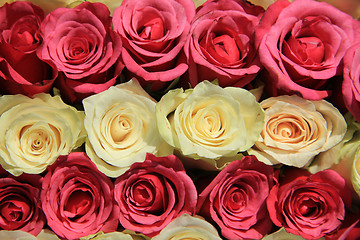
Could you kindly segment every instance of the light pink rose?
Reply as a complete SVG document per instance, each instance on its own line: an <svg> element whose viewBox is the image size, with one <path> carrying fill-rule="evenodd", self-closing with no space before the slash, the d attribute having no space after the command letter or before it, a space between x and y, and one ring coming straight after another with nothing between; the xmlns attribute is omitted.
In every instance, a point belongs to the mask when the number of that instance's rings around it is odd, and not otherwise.
<svg viewBox="0 0 360 240"><path fill-rule="evenodd" d="M101 92L107 89L116 83L116 79L122 71L123 65L119 59L121 55L122 47L122 43L120 38L116 33L111 30L111 22L110 13L107 7L101 3L95 3L85 2L73 8L58 8L46 16L41 26L41 30L43 34L44 42L41 48L37 52L40 58L51 63L55 64L60 73L56 85L60 90L62 95L67 101L74 102L79 102L87 96Z"/></svg>
<svg viewBox="0 0 360 240"><path fill-rule="evenodd" d="M254 31L264 11L262 7L252 5L246 1L238 0L219 0L215 1L208 1L198 8L196 15L192 23L189 37L184 48L189 65L189 82L193 87L198 83L204 80L209 80L218 79L219 85L223 87L232 86L243 87L255 78L261 67L255 46L255 36Z"/></svg>
<svg viewBox="0 0 360 240"><path fill-rule="evenodd" d="M267 206L272 221L278 226L284 227L287 232L301 236L306 239L318 239L322 237L331 235L334 231L338 229L345 217L345 207L350 207L351 203L351 193L346 184L344 179L336 172L332 170L325 170L312 175L304 169L286 169L280 180L279 184L273 187L267 200Z"/></svg>
<svg viewBox="0 0 360 240"><path fill-rule="evenodd" d="M42 207L47 219L47 222L50 227L58 236L68 239L76 239L100 232L111 232L116 230L118 225L119 209L115 202L113 195L113 184L111 180L102 173L98 171L94 163L82 152L74 152L66 156L59 157L58 161L49 167L48 171L43 180L41 196Z"/></svg>
<svg viewBox="0 0 360 240"><path fill-rule="evenodd" d="M120 34L122 38L124 47L122 54L122 58L126 67L129 72L129 78L134 77L138 79L143 87L148 86L153 92L162 89L173 80L181 76L188 68L182 50L188 35L191 20L195 14L195 7L192 0L149 0L145 1L131 0L124 0L121 5L114 11L113 18L113 22L114 30Z"/></svg>
<svg viewBox="0 0 360 240"><path fill-rule="evenodd" d="M274 184L273 179L274 175L272 166L259 162L255 156L247 156L239 160L233 161L223 169L199 195L197 209L199 214L207 219L211 222L215 222L219 227L223 236L228 239L260 239L270 231L273 225L269 218L266 206L266 200L271 189Z"/></svg>
<svg viewBox="0 0 360 240"><path fill-rule="evenodd" d="M342 86L342 92L344 101L347 108L352 114L357 121L360 122L360 39L358 43L349 48L344 58L344 78Z"/></svg>
<svg viewBox="0 0 360 240"><path fill-rule="evenodd" d="M19 230L30 233L35 236L39 234L43 227L46 221L45 216L41 209L41 202L39 202L42 177L39 175L32 175L24 174L16 178L9 174L8 176L2 175L0 179L0 228L6 230Z"/></svg>
<svg viewBox="0 0 360 240"><path fill-rule="evenodd" d="M122 226L127 229L139 232L151 237L156 235L175 218L185 213L190 215L194 215L197 201L197 191L191 179L186 173L182 164L176 156L172 155L165 157L157 157L148 153L144 162L140 163L134 163L127 172L116 179L115 186L115 198L120 207L120 215L119 219Z"/></svg>
<svg viewBox="0 0 360 240"><path fill-rule="evenodd" d="M296 94L310 100L319 100L330 96L332 91L338 83L342 74L342 66L341 62L346 51L354 42L359 40L360 34L360 22L354 19L349 15L339 10L328 3L311 0L295 0L292 2L285 0L280 0L269 6L256 30L256 41L259 46L259 54L260 60L266 70L265 75L267 89L270 95L275 96L285 94L291 95Z"/></svg>
<svg viewBox="0 0 360 240"><path fill-rule="evenodd" d="M42 36L39 30L39 27L44 18L44 11L37 6L25 1L17 1L10 4L6 3L0 8L0 81L1 87L0 94L21 94L29 96L43 92L49 92L58 73L55 67L42 61L37 57L36 52L42 42Z"/></svg>

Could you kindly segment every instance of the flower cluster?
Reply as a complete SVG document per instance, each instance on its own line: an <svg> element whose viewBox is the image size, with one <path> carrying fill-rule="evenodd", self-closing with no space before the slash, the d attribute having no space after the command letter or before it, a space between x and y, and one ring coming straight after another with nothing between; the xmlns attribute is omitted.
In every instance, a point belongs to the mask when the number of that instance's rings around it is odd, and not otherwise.
<svg viewBox="0 0 360 240"><path fill-rule="evenodd" d="M244 0L208 0L201 3L190 0L124 0L118 3L72 0L52 4L28 1L12 1L0 7L0 198L0 238L23 239L122 239L130 240L207 239L358 239L360 231L360 21L328 3L312 0L254 1L257 5Z"/></svg>

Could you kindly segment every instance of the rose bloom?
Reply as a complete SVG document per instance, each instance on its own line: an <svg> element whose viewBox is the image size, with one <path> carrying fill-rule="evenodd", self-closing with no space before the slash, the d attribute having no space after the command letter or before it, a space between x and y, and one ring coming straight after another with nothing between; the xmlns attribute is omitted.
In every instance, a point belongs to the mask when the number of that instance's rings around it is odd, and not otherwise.
<svg viewBox="0 0 360 240"><path fill-rule="evenodd" d="M275 96L283 94L292 94L296 93L306 99L315 100L319 100L330 96L332 90L337 83L334 77L342 75L342 64L340 64L347 49L356 41L360 40L360 22L355 20L351 16L324 2L320 2L313 0L295 0L291 2L284 0L274 2L267 10L256 30L256 41L259 46L259 54L261 62L267 71L265 75L269 92L271 96Z"/></svg>
<svg viewBox="0 0 360 240"><path fill-rule="evenodd" d="M43 227L46 221L45 216L41 209L41 202L39 202L42 177L39 175L27 175L25 174L17 178L10 176L1 176L0 181L0 228L6 230L19 230L30 233L35 236L39 234Z"/></svg>
<svg viewBox="0 0 360 240"><path fill-rule="evenodd" d="M114 30L121 35L124 47L122 54L122 58L131 77L136 77L144 87L149 87L153 91L157 91L165 87L168 83L181 76L188 68L185 58L182 54L182 50L188 35L190 27L190 23L195 14L195 8L192 0L162 0L150 1L124 0L120 7L115 10L113 16L113 22Z"/></svg>
<svg viewBox="0 0 360 240"><path fill-rule="evenodd" d="M180 89L171 90L162 97L156 107L156 113L157 121L161 135L168 144L174 147L181 152L185 156L197 159L202 159L214 166L219 167L216 160L222 157L231 157L242 151L249 149L258 138L263 126L264 112L255 98L250 92L244 89L233 87L222 88L207 81L203 81L194 88L184 91Z"/></svg>
<svg viewBox="0 0 360 240"><path fill-rule="evenodd" d="M9 231L7 230L0 230L0 238L3 240L49 240L60 240L54 233L47 229L43 229L36 237L26 232L18 230L13 230Z"/></svg>
<svg viewBox="0 0 360 240"><path fill-rule="evenodd" d="M346 132L347 127L345 119L339 111L328 102L324 100L316 101L306 100L295 95L289 96L285 95L266 99L260 103L265 111L265 124L259 138L255 143L254 147L248 152L257 156L259 160L269 164L282 164L299 167L302 167L311 162L316 155L333 147L342 140Z"/></svg>
<svg viewBox="0 0 360 240"><path fill-rule="evenodd" d="M156 235L175 218L185 213L192 215L194 214L197 201L197 191L191 179L186 173L181 161L175 155L170 155L166 157L157 157L148 153L144 162L131 165L130 169L116 179L114 195L117 202L120 208L120 213L119 220L122 226L126 229L142 233L150 237L152 237Z"/></svg>
<svg viewBox="0 0 360 240"><path fill-rule="evenodd" d="M89 97L83 100L85 115L84 123L88 136L86 143L86 151L91 160L96 164L98 169L109 177L118 177L128 169L132 163L144 161L147 152L155 154L165 150L166 147L160 135L156 124L155 109L156 101L149 96L135 79L128 82L110 88L101 93Z"/></svg>
<svg viewBox="0 0 360 240"><path fill-rule="evenodd" d="M87 156L82 152L74 152L66 156L60 156L57 162L49 167L48 171L43 180L41 196L42 207L47 219L47 223L58 236L68 239L75 239L99 232L111 232L116 230L118 225L119 209L114 200L113 195L113 184L111 180L99 171Z"/></svg>
<svg viewBox="0 0 360 240"><path fill-rule="evenodd" d="M191 26L190 35L184 47L189 65L189 80L192 87L204 80L209 80L218 79L219 85L223 87L228 86L232 86L243 87L255 78L261 67L260 63L254 43L255 39L254 31L264 11L262 7L252 5L248 2L240 0L219 0L217 1L208 1L199 8L193 21Z"/></svg>
<svg viewBox="0 0 360 240"><path fill-rule="evenodd" d="M284 170L284 175L280 180L279 184L273 187L267 200L267 205L271 219L275 225L284 227L287 232L301 236L306 239L316 239L330 235L340 226L345 217L345 207L350 207L351 203L351 192L347 187L344 179L333 170L325 170L312 175L304 169L294 169Z"/></svg>
<svg viewBox="0 0 360 240"><path fill-rule="evenodd" d="M28 2L22 1L18 1L10 4L6 3L0 8L0 74L1 94L22 94L30 96L43 92L49 92L57 75L57 70L41 60L37 57L36 52L42 42L42 36L39 30L39 26L44 18L44 13L42 9Z"/></svg>
<svg viewBox="0 0 360 240"><path fill-rule="evenodd" d="M342 92L344 101L347 108L352 114L359 123L360 121L360 39L358 43L349 48L344 58L344 79L342 85Z"/></svg>
<svg viewBox="0 0 360 240"><path fill-rule="evenodd" d="M81 237L80 240L131 240L135 239L130 234L126 234L121 232L112 232L108 233L98 232L100 233L93 234L86 237Z"/></svg>
<svg viewBox="0 0 360 240"><path fill-rule="evenodd" d="M266 207L266 199L274 183L273 182L274 175L272 166L270 166L258 161L255 156L247 156L239 160L233 161L228 165L200 192L197 207L197 212L208 220L217 224L221 230L221 234L228 239L261 239L265 234L269 233L273 225L270 220Z"/></svg>
<svg viewBox="0 0 360 240"><path fill-rule="evenodd" d="M122 49L122 43L120 37L111 30L111 22L110 13L106 6L100 3L93 3L85 2L73 8L59 8L48 14L41 25L44 41L38 52L39 57L45 61L55 64L60 73L56 85L60 90L63 98L72 103L79 102L84 98L93 94L101 92L114 85L123 68L123 64L119 60Z"/></svg>
<svg viewBox="0 0 360 240"><path fill-rule="evenodd" d="M183 214L168 224L165 228L161 230L160 234L152 238L152 240L176 240L191 239L198 240L202 239L211 240L221 240L217 231L212 225L199 216L191 216L187 214Z"/></svg>
<svg viewBox="0 0 360 240"><path fill-rule="evenodd" d="M0 134L0 163L4 169L12 174L17 176L23 173L39 174L45 170L47 166L52 164L61 155L66 155L83 143L86 134L83 125L84 114L73 107L64 103L59 96L52 97L48 94L38 94L31 98L21 95L5 95L0 98Z"/></svg>

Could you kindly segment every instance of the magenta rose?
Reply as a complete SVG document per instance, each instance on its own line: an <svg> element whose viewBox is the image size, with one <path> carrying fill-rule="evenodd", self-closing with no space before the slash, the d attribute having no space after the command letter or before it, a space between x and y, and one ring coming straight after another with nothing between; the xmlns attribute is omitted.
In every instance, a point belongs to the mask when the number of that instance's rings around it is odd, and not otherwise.
<svg viewBox="0 0 360 240"><path fill-rule="evenodd" d="M122 71L123 65L119 59L121 55L122 47L122 43L120 38L115 32L111 30L111 22L110 13L107 7L101 3L95 3L85 2L73 8L59 8L48 14L41 25L44 41L42 47L37 51L40 58L51 63L55 64L59 72L59 76L55 85L60 89L63 98L70 102L79 102L86 97L104 91L116 83L116 79Z"/></svg>
<svg viewBox="0 0 360 240"><path fill-rule="evenodd" d="M304 169L287 169L284 176L280 180L279 184L272 189L267 200L267 205L272 221L278 226L284 227L287 232L301 236L306 239L318 239L322 237L330 235L336 231L341 224L345 217L345 207L350 207L351 203L351 193L344 180L338 173L332 170L325 170L312 175Z"/></svg>
<svg viewBox="0 0 360 240"><path fill-rule="evenodd" d="M188 35L190 27L190 23L195 13L195 7L192 0L154 0L150 1L124 0L121 5L114 11L113 18L113 22L114 30L120 34L122 38L124 47L122 54L122 58L126 67L130 74L129 78L135 77L139 80L143 87L148 86L153 92L161 89L168 85L171 81L181 76L188 68L182 50Z"/></svg>
<svg viewBox="0 0 360 240"><path fill-rule="evenodd" d="M272 166L259 162L255 156L247 156L239 160L233 161L223 169L199 195L197 210L200 215L217 224L221 230L221 234L228 239L260 239L270 231L273 225L269 218L266 206L266 200L271 189L274 184L274 175Z"/></svg>
<svg viewBox="0 0 360 240"><path fill-rule="evenodd" d="M265 13L256 32L257 33L256 40L259 45L259 54L261 62L266 69L265 76L269 93L273 96L284 94L297 94L306 99L313 100L319 100L330 96L332 91L337 84L337 75L341 80L342 70L342 66L341 62L346 51L360 36L360 22L354 19L349 15L339 10L328 3L311 0L295 0L291 3L286 0L279 0L270 6Z"/></svg>
<svg viewBox="0 0 360 240"><path fill-rule="evenodd" d="M358 43L349 48L344 58L344 77L342 87L342 91L344 102L346 107L352 114L357 121L360 122L360 40Z"/></svg>
<svg viewBox="0 0 360 240"><path fill-rule="evenodd" d="M113 184L111 180L99 171L87 156L82 152L74 152L66 156L60 156L56 163L50 166L43 180L41 196L42 207L47 219L47 223L58 236L68 239L75 239L99 232L111 232L116 230L118 225L119 209L115 202L113 195Z"/></svg>
<svg viewBox="0 0 360 240"><path fill-rule="evenodd" d="M189 80L192 87L204 80L209 80L218 79L219 85L223 87L232 86L243 87L255 78L261 67L255 46L255 36L254 31L264 11L262 7L252 5L246 1L238 0L219 0L206 2L198 9L192 24L189 37L184 47L189 65Z"/></svg>
<svg viewBox="0 0 360 240"><path fill-rule="evenodd" d="M163 228L175 218L185 213L194 215L197 201L197 191L191 178L187 175L181 162L176 156L172 155L165 157L157 157L148 153L144 162L140 163L135 163L122 175L116 179L115 186L115 198L120 207L120 215L119 219L121 224L124 228L142 233L150 237L157 235Z"/></svg>
<svg viewBox="0 0 360 240"><path fill-rule="evenodd" d="M30 175L24 174L19 177L14 177L10 175L4 176L3 174L0 179L0 229L9 230L19 230L31 233L36 236L40 233L46 221L45 216L41 209L41 202L39 202L42 177L39 175Z"/></svg>
<svg viewBox="0 0 360 240"><path fill-rule="evenodd" d="M44 13L42 9L28 2L22 1L18 1L10 4L6 3L0 8L0 81L2 94L21 94L29 96L43 92L49 92L57 75L57 70L52 68L50 65L42 61L37 57L36 52L42 42L42 36L39 30L40 25L44 17Z"/></svg>

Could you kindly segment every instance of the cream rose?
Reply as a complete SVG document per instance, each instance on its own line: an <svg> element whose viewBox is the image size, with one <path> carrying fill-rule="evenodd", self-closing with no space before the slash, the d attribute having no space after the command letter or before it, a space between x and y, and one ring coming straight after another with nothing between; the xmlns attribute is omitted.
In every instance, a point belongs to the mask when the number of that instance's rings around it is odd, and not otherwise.
<svg viewBox="0 0 360 240"><path fill-rule="evenodd" d="M185 239L194 240L200 240L204 239L209 240L221 240L217 231L214 226L213 226L202 218L198 216L191 216L187 214L184 214L179 217L175 219L166 226L160 233L160 234L152 238L152 240L181 240Z"/></svg>
<svg viewBox="0 0 360 240"><path fill-rule="evenodd" d="M100 232L95 234L80 238L80 240L120 240L133 240L132 236L130 234L126 234L121 232L114 232L106 233Z"/></svg>
<svg viewBox="0 0 360 240"><path fill-rule="evenodd" d="M185 156L196 159L203 159L218 167L216 161L222 157L230 157L236 155L238 152L245 151L251 147L258 138L264 123L264 112L255 98L250 92L242 88L230 87L223 88L207 81L203 81L194 88L184 91L180 89L171 90L162 97L156 107L156 115L160 133L167 143L177 149Z"/></svg>
<svg viewBox="0 0 360 240"><path fill-rule="evenodd" d="M44 171L48 165L50 165L61 155L67 155L75 148L79 147L83 142L85 138L85 132L83 126L83 120L84 116L83 112L79 111L63 102L59 96L52 97L48 94L39 94L31 98L21 95L5 95L0 98L0 163L4 169L16 176L23 173L38 174Z"/></svg>
<svg viewBox="0 0 360 240"><path fill-rule="evenodd" d="M155 114L155 109L156 101L151 98L142 88L136 80L131 81L111 87L107 90L89 97L83 100L83 104L85 111L85 116L84 123L88 138L86 142L86 153L95 164L100 171L110 177L118 177L128 169L134 162L144 162L146 153L161 155L171 154L171 152L162 153L161 151L167 150L157 128Z"/></svg>
<svg viewBox="0 0 360 240"><path fill-rule="evenodd" d="M347 126L345 120L341 114L335 107L325 100L317 101L309 101L295 95L289 96L282 96L268 98L261 102L261 105L265 111L265 123L264 128L254 146L248 153L256 155L259 160L267 164L283 164L298 167L303 167L312 161L316 155L331 148L340 142L343 138L346 132Z"/></svg>
<svg viewBox="0 0 360 240"><path fill-rule="evenodd" d="M30 233L18 230L9 231L7 230L0 230L0 239L5 240L60 240L53 232L47 229L43 229L36 237Z"/></svg>

